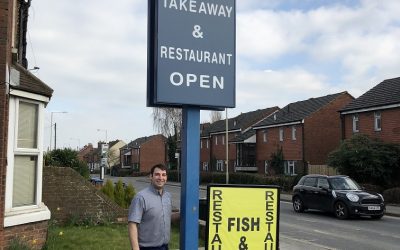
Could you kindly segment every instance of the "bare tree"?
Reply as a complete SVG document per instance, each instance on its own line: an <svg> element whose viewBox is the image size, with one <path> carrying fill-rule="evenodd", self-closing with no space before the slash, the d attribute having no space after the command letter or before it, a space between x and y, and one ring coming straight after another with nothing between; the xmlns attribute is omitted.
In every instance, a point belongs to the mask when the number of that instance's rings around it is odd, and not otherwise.
<svg viewBox="0 0 400 250"><path fill-rule="evenodd" d="M182 111L181 109L173 108L153 108L153 127L160 133L161 133L167 137L171 136L172 135L179 135L180 133L181 126L182 122Z"/></svg>
<svg viewBox="0 0 400 250"><path fill-rule="evenodd" d="M213 123L222 119L222 112L218 111L211 111L210 116L210 122Z"/></svg>

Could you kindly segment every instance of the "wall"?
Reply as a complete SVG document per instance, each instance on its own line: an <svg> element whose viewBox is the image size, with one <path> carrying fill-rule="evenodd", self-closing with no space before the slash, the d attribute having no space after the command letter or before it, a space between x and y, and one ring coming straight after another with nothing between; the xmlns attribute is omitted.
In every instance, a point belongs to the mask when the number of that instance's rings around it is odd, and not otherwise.
<svg viewBox="0 0 400 250"><path fill-rule="evenodd" d="M8 104L6 90L6 77L6 63L10 63L9 55L10 51L9 49L11 46L9 37L11 37L10 30L11 16L10 11L12 6L10 1L6 0L0 0L0 250L7 244L6 240L10 239L5 236L7 232L5 231L4 227L4 215L5 193L6 172L7 142L8 118Z"/></svg>
<svg viewBox="0 0 400 250"><path fill-rule="evenodd" d="M322 108L305 119L304 124L304 149L305 158L304 160L310 164L314 165L326 164L328 154L339 146L341 141L341 122L339 110L351 102L354 98L346 92Z"/></svg>
<svg viewBox="0 0 400 250"><path fill-rule="evenodd" d="M200 162L208 162L209 164L209 170L211 165L210 152L210 142L209 138L200 138L202 147L200 149ZM200 165L200 172L202 169L202 165ZM208 142L208 148L207 145L207 140Z"/></svg>
<svg viewBox="0 0 400 250"><path fill-rule="evenodd" d="M121 221L126 220L127 214L126 210L121 208L93 186L88 180L86 180L71 168L49 167L44 167L43 172L43 202L47 205L51 212L51 218L57 222L64 222L72 217L83 216L86 218L92 218L99 221L112 219L116 219Z"/></svg>
<svg viewBox="0 0 400 250"><path fill-rule="evenodd" d="M152 137L147 141L140 146L140 172L150 172L151 167L152 167L157 164L162 164L166 165L167 163L166 146L166 138L161 135L157 135Z"/></svg>
<svg viewBox="0 0 400 250"><path fill-rule="evenodd" d="M222 133L218 134L214 134L211 136L209 142L210 144L211 158L210 160L212 163L213 159L220 160L226 160L226 142L225 133ZM233 172L234 171L233 166L234 162L236 159L236 144L234 144L230 143L228 147L229 167L229 172ZM238 133L228 133L228 140L233 139L237 134ZM209 169L211 169L215 171L215 166L213 166L209 165ZM216 146L215 142L217 136L218 140L218 144ZM224 143L223 143L223 138L225 138ZM225 165L224 167L224 172L225 170Z"/></svg>
<svg viewBox="0 0 400 250"><path fill-rule="evenodd" d="M381 119L382 131L374 131L374 111L368 112L359 113L359 133L365 134L371 137L378 138L386 142L399 143L400 145L400 108L395 109L380 110L381 114ZM348 114L350 115L345 115L345 137L346 139L350 138L353 134L352 127L352 120L353 114Z"/></svg>
<svg viewBox="0 0 400 250"><path fill-rule="evenodd" d="M41 221L43 222L32 223L20 225L19 226L7 227L4 231L4 241L2 241L0 249L6 249L2 248L9 245L14 239L18 239L18 241L26 243L28 245L33 249L41 249L45 243L47 239L48 225L48 221Z"/></svg>
<svg viewBox="0 0 400 250"><path fill-rule="evenodd" d="M293 126L297 127L296 128L296 140L292 140L292 125L288 126L283 126L284 134L283 141L279 141L279 131L280 127L267 128L267 140L268 141L264 142L264 129L259 129L256 134L257 138L256 149L256 156L258 171L260 173L264 173L264 164L265 160L270 160L273 153L276 153L279 148L282 147L284 158L284 160L302 161L303 159L302 143L303 137L303 129L302 125L298 124Z"/></svg>

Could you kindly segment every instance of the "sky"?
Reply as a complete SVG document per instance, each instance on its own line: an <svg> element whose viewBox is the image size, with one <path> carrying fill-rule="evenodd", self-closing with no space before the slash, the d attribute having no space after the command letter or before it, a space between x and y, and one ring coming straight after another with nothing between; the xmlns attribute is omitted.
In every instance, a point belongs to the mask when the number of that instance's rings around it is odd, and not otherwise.
<svg viewBox="0 0 400 250"><path fill-rule="evenodd" d="M228 110L228 117L233 117L242 113L275 106L284 107L289 103L346 91L356 98L384 80L400 76L400 1L396 0L342 0L236 0L236 107ZM68 1L32 0L29 16L27 53L30 68L37 67L41 69L30 71L55 90L50 102L46 107L44 125L44 149L50 145L50 133L51 115L57 126L57 147L79 148L89 143L97 144L99 140L112 140L119 139L128 142L137 138L159 133L153 127L152 108L146 107L147 37L147 0L72 0ZM209 111L201 111L201 122L210 121Z"/></svg>

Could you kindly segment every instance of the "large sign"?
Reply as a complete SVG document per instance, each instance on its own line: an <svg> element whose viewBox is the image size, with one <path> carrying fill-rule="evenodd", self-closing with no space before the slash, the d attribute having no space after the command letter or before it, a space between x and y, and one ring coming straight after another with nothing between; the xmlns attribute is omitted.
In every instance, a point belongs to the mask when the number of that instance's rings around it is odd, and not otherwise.
<svg viewBox="0 0 400 250"><path fill-rule="evenodd" d="M176 106L191 105L203 108L214 108L235 107L235 0L149 0L149 25L147 102L148 106Z"/></svg>
<svg viewBox="0 0 400 250"><path fill-rule="evenodd" d="M206 249L211 250L230 250L234 249L241 250L268 250L279 249L279 187L275 186L221 185L214 185L208 187L207 193L208 209Z"/></svg>

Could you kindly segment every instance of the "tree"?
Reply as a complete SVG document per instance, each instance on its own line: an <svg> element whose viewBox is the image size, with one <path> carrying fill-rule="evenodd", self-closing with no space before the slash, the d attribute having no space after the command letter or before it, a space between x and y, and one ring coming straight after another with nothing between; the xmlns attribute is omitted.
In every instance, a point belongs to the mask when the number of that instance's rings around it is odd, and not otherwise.
<svg viewBox="0 0 400 250"><path fill-rule="evenodd" d="M114 193L114 201L120 206L124 208L126 207L125 195L125 191L122 180L117 180L119 181L115 184Z"/></svg>
<svg viewBox="0 0 400 250"><path fill-rule="evenodd" d="M176 160L175 155L177 148L177 142L176 135L172 135L174 136L170 136L167 138L168 152L168 158L171 168L171 169L175 169L177 164L177 158Z"/></svg>
<svg viewBox="0 0 400 250"><path fill-rule="evenodd" d="M180 131L182 122L182 111L181 109L173 108L153 108L153 125L156 130L161 133L167 137L171 136L172 135L180 135Z"/></svg>
<svg viewBox="0 0 400 250"><path fill-rule="evenodd" d="M400 173L400 145L397 144L385 143L377 139L372 139L365 135L356 135L342 142L339 148L329 154L328 159L328 165L336 168L342 174L348 175L362 183L369 183L384 186L390 186L394 184Z"/></svg>
<svg viewBox="0 0 400 250"><path fill-rule="evenodd" d="M76 171L82 176L87 179L89 179L89 169L86 163L80 160L79 160L77 151L67 148L63 149L56 149L51 151L44 156L45 165L47 166L62 167L68 167L72 168Z"/></svg>
<svg viewBox="0 0 400 250"><path fill-rule="evenodd" d="M127 187L125 189L125 204L126 204L128 208L132 200L136 193L135 189L131 183L129 183Z"/></svg>
<svg viewBox="0 0 400 250"><path fill-rule="evenodd" d="M274 172L274 174L282 174L285 172L283 171L284 165L284 158L283 151L282 147L278 147L276 152L272 153L271 155L271 159L269 163Z"/></svg>
<svg viewBox="0 0 400 250"><path fill-rule="evenodd" d="M114 200L114 185L111 180L107 180L105 184L101 189L102 192L106 195L112 200Z"/></svg>
<svg viewBox="0 0 400 250"><path fill-rule="evenodd" d="M210 114L210 123L213 123L222 119L222 112L218 111L211 111Z"/></svg>

